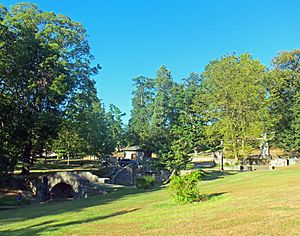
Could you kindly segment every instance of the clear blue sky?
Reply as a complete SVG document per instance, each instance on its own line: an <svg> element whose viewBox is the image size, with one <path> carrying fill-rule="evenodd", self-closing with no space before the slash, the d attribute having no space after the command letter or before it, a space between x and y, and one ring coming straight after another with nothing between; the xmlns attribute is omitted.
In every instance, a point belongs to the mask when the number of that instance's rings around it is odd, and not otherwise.
<svg viewBox="0 0 300 236"><path fill-rule="evenodd" d="M131 107L132 87L132 78L142 75L154 77L157 69L163 64L172 71L174 80L179 81L191 72L202 72L205 66L210 61L228 53L235 52L240 53L249 52L256 58L260 59L265 65L269 66L271 60L279 51L299 48L300 40L300 1L296 0L200 0L100 0L31 0L40 8L45 11L51 11L64 14L76 21L81 22L87 30L92 51L98 63L103 67L99 75L95 77L99 96L106 106L111 102L127 113L125 121L129 118ZM0 0L1 3L7 6L21 1Z"/></svg>

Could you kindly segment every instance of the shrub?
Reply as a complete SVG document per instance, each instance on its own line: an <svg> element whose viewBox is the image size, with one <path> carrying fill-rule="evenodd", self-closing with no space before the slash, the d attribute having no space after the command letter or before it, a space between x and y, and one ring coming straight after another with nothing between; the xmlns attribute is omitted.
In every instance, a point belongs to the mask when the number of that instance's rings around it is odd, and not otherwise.
<svg viewBox="0 0 300 236"><path fill-rule="evenodd" d="M189 174L181 176L174 176L171 180L169 189L171 193L172 198L181 203L189 203L197 201L205 200L205 196L200 194L197 185L203 173L198 170L196 170Z"/></svg>
<svg viewBox="0 0 300 236"><path fill-rule="evenodd" d="M230 164L229 162L225 162L224 166L225 165L227 168L228 166L229 168Z"/></svg>
<svg viewBox="0 0 300 236"><path fill-rule="evenodd" d="M156 181L154 177L150 176L142 176L144 177L140 177L136 178L136 187L139 189L150 189L154 188Z"/></svg>

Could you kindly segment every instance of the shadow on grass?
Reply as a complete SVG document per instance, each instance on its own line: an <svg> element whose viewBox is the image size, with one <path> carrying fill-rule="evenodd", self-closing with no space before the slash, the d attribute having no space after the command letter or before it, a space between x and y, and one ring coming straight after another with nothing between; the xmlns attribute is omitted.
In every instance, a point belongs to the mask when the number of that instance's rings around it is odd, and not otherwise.
<svg viewBox="0 0 300 236"><path fill-rule="evenodd" d="M218 196L220 196L224 194L227 194L229 192L222 192L218 193L214 193L206 195L207 200L210 200Z"/></svg>
<svg viewBox="0 0 300 236"><path fill-rule="evenodd" d="M219 171L204 171L205 175L201 177L201 180L204 181L209 181L218 179L223 178L226 176L234 175L238 173L239 172L235 172Z"/></svg>
<svg viewBox="0 0 300 236"><path fill-rule="evenodd" d="M88 223L96 221L98 221L106 219L113 217L122 215L137 211L141 208L132 208L134 209L120 211L110 214L107 215L90 218L83 220L79 220L62 223L59 223L55 224L55 220L45 221L41 223L33 225L20 229L14 230L0 231L2 236L3 235L39 235L39 233L46 231L50 233L51 231L55 231L62 227L73 226L79 224Z"/></svg>
<svg viewBox="0 0 300 236"><path fill-rule="evenodd" d="M5 211L5 214L0 214L0 225L5 222L5 224L14 223L46 216L53 216L68 212L78 212L85 208L99 205L104 205L114 201L122 199L128 196L132 196L142 194L146 194L151 192L160 190L161 188L154 189L145 191L134 188L122 188L118 189L113 189L109 194L103 195L93 196L87 199L82 199L69 201L57 202L52 202L41 204L23 207L18 209L8 210ZM0 231L1 236L3 232Z"/></svg>

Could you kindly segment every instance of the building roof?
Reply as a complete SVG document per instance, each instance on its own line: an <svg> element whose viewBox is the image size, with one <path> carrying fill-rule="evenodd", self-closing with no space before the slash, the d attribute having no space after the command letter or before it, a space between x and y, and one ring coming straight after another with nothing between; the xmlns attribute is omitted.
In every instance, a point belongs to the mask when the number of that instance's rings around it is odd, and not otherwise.
<svg viewBox="0 0 300 236"><path fill-rule="evenodd" d="M138 146L133 146L129 147L126 147L120 150L125 151L142 151L142 149Z"/></svg>

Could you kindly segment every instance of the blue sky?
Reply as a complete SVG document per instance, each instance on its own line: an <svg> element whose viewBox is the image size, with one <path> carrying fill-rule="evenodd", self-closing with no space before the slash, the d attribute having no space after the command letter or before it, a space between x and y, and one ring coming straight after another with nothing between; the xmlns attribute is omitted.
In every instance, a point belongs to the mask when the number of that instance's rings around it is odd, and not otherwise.
<svg viewBox="0 0 300 236"><path fill-rule="evenodd" d="M174 80L179 81L191 72L202 72L205 66L210 61L220 57L225 54L234 52L239 53L249 52L256 58L260 59L263 64L269 66L271 60L279 51L299 48L300 38L300 1L296 0L238 0L185 0L88 0L31 0L40 8L45 11L51 11L69 16L73 20L81 22L87 30L92 51L96 58L95 62L99 63L103 67L99 75L94 77L97 86L98 94L106 106L110 103L114 104L127 114L125 122L129 119L133 86L132 78L142 75L154 77L157 69L163 64L172 71ZM1 3L7 6L21 1L0 0Z"/></svg>

